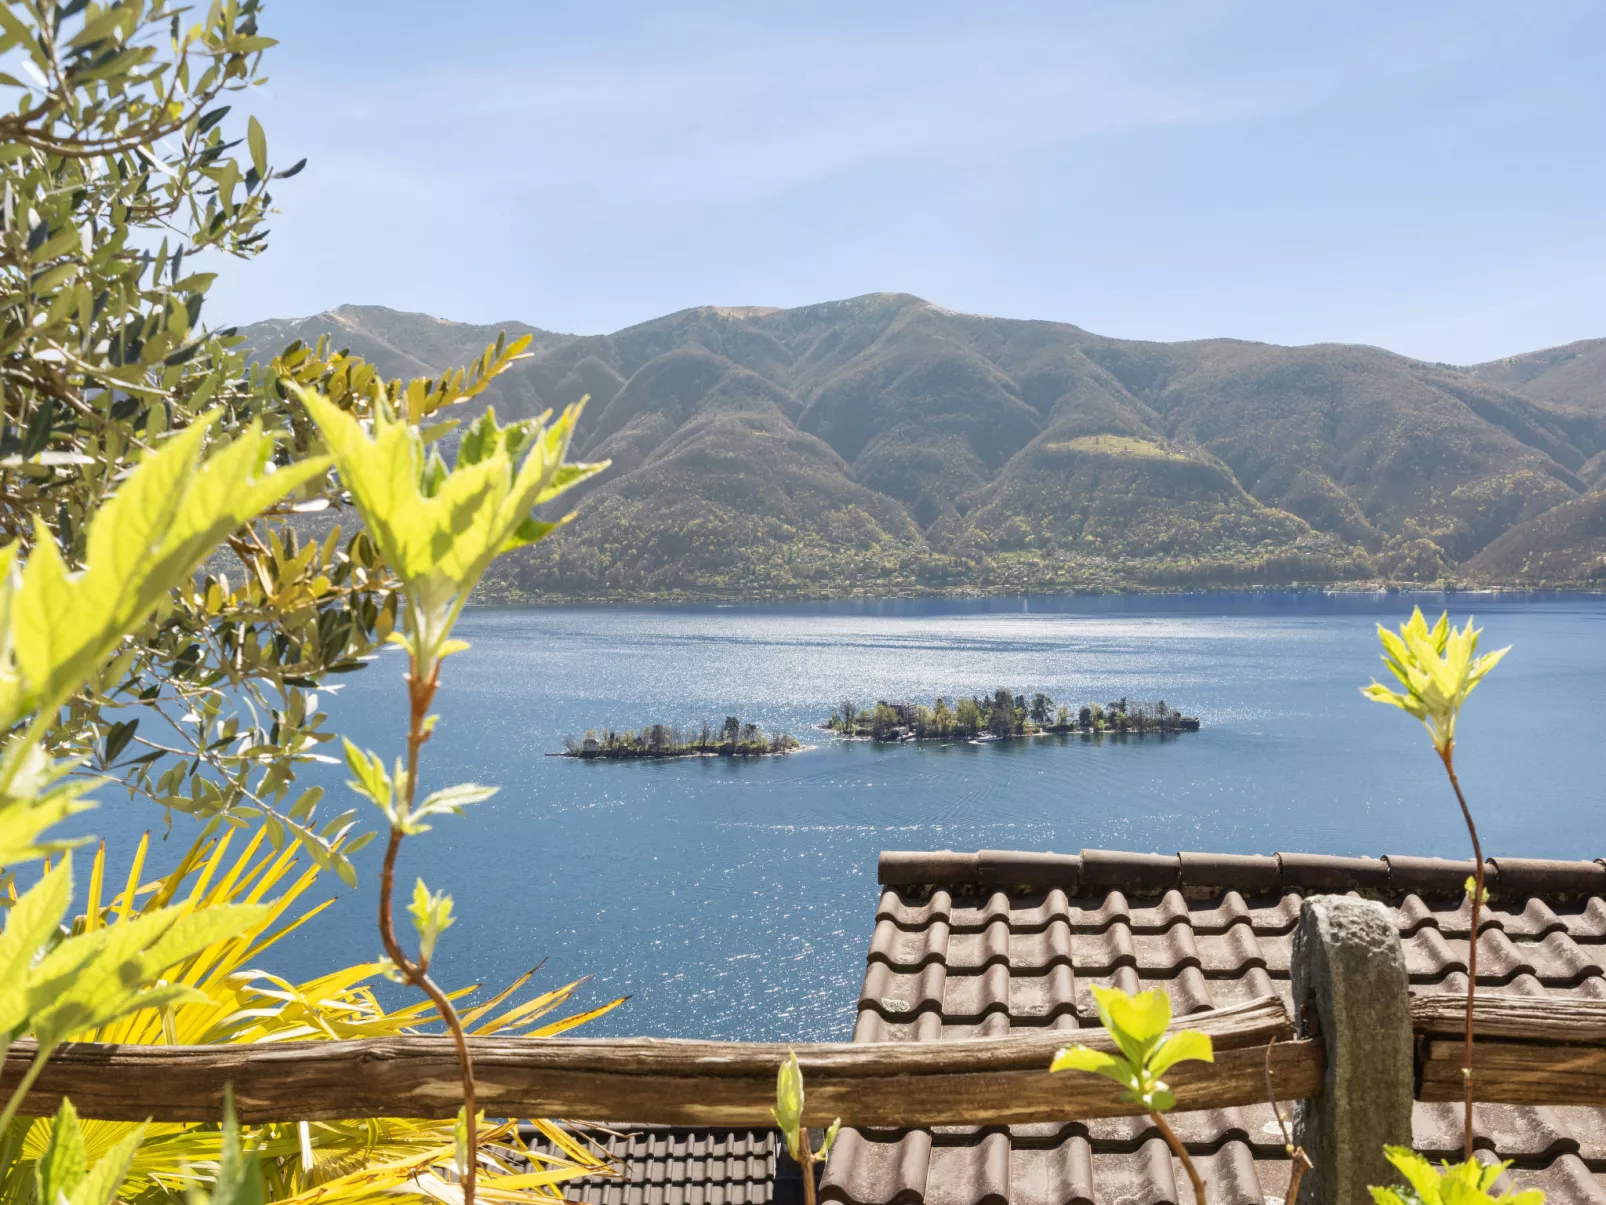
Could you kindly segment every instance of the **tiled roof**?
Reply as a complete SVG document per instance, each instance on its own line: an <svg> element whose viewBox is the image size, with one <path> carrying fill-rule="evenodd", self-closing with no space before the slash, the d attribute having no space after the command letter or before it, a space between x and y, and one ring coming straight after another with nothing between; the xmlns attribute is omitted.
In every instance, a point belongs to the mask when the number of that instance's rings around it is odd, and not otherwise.
<svg viewBox="0 0 1606 1205"><path fill-rule="evenodd" d="M928 1040L1045 1028L1067 1032L1097 1024L1089 985L1167 989L1179 1016L1275 993L1290 1005L1289 962L1294 928L1305 893L1356 891L1387 903L1395 912L1413 990L1465 991L1470 918L1463 887L1472 863L1394 856L1370 859L1281 854L1264 857L1129 854L1087 850L1076 856L995 851L883 854L881 896L854 1033L855 1041ZM821 1198L853 1205L1190 1205L1193 1196L1160 1135L1145 1118L1025 1126L844 1133L828 1165ZM1606 863L1494 859L1486 870L1491 899L1479 929L1480 991L1606 999ZM1481 1105L1475 1119L1480 1150L1515 1162L1511 1182L1546 1189L1551 1205L1606 1204L1606 1110ZM1175 1126L1210 1186L1212 1205L1254 1205L1283 1197L1289 1170L1271 1108L1260 1106L1175 1116ZM1459 1106L1418 1103L1414 1114L1415 1146L1432 1157L1455 1158L1460 1148Z"/></svg>
<svg viewBox="0 0 1606 1205"><path fill-rule="evenodd" d="M776 1131L760 1128L726 1128L630 1125L609 1127L613 1132L595 1132L591 1135L621 1171L618 1177L593 1177L567 1182L562 1187L567 1200L596 1205L791 1205L802 1200L798 1167L787 1155ZM542 1149L545 1141L532 1134L533 1146Z"/></svg>

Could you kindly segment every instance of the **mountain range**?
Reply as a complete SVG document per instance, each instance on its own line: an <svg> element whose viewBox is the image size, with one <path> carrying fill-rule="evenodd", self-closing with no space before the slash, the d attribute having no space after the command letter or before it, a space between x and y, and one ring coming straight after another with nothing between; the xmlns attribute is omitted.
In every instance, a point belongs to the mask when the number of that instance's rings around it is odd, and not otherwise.
<svg viewBox="0 0 1606 1205"><path fill-rule="evenodd" d="M565 501L575 518L546 542L503 559L486 594L506 600L783 597L1161 589L1379 582L1545 587L1606 585L1606 338L1470 366L1425 363L1373 347L1339 344L1288 347L1228 339L1167 343L1106 338L1067 324L961 314L906 294L877 294L791 309L695 307L607 335L567 336L516 322L479 326L370 306L345 306L307 319L262 321L240 331L258 356L326 335L393 376L433 375L475 357L500 332L531 335L530 353L461 415L492 404L505 420L589 397L575 452L613 465Z"/></svg>

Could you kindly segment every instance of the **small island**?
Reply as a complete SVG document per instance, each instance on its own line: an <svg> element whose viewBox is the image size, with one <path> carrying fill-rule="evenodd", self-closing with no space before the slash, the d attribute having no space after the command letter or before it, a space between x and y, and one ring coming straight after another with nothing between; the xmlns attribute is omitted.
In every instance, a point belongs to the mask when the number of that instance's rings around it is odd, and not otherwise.
<svg viewBox="0 0 1606 1205"><path fill-rule="evenodd" d="M565 737L565 750L553 755L588 759L656 759L709 756L744 757L785 755L804 748L795 738L785 733L766 734L753 724L744 722L735 716L727 716L718 729L705 720L698 731L685 731L672 725L654 724L637 731L608 729L587 731L582 738Z"/></svg>
<svg viewBox="0 0 1606 1205"><path fill-rule="evenodd" d="M991 695L957 699L952 707L939 696L931 706L881 701L865 709L848 700L835 709L823 727L841 736L885 743L914 740L965 740L1014 739L1040 735L1165 734L1199 730L1200 721L1169 706L1163 700L1151 703L1121 699L1104 704L1084 704L1074 711L1040 692L1029 697L1000 688Z"/></svg>

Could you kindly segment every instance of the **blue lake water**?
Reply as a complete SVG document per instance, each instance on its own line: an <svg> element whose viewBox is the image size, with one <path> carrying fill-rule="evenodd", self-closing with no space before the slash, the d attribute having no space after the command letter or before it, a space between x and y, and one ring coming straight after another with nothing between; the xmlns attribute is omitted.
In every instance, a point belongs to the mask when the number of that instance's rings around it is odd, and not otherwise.
<svg viewBox="0 0 1606 1205"><path fill-rule="evenodd" d="M584 1032L806 1040L848 1036L876 903L875 859L882 848L1126 849L1469 856L1465 831L1424 731L1400 712L1364 701L1356 690L1381 670L1373 624L1404 618L1414 598L1284 593L1123 598L1032 599L730 607L579 608L471 612L459 630L473 647L447 664L438 734L426 751L426 787L469 779L501 785L497 797L410 843L401 882L418 875L455 895L460 922L445 938L436 966L443 981L501 983L545 959L539 982L550 985L589 973L588 1004L629 993L633 1000ZM1476 614L1488 649L1510 643L1514 651L1474 696L1462 721L1458 767L1490 854L1575 858L1606 854L1600 727L1606 712L1606 599L1423 596L1424 609ZM838 702L989 692L998 684L1068 702L1159 698L1203 719L1203 731L1162 740L1057 738L987 745L873 747L808 732ZM587 728L720 719L733 713L820 746L785 758L596 763L544 756ZM270 969L297 978L372 956L376 843L359 857L363 880L325 915L272 951ZM405 715L398 655L388 654L345 685L331 706L335 729L390 756ZM107 802L91 826L118 842L161 820L147 805Z"/></svg>

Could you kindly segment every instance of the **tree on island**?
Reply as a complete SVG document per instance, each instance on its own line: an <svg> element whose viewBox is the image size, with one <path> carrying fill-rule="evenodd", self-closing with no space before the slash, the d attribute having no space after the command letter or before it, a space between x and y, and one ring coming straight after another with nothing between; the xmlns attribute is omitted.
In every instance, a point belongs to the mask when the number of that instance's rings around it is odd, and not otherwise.
<svg viewBox="0 0 1606 1205"><path fill-rule="evenodd" d="M587 730L583 738L565 737L562 755L588 759L662 758L694 756L752 756L789 753L802 747L797 740L783 732L767 735L754 723L741 721L738 717L727 717L717 731L705 720L696 736L689 738L674 726L656 723L637 731L606 728L598 735L597 730Z"/></svg>
<svg viewBox="0 0 1606 1205"><path fill-rule="evenodd" d="M1003 738L1015 735L1017 730L1016 707L1015 697L1007 690L1000 688L995 692L989 717L988 725L991 732L995 737Z"/></svg>
<svg viewBox="0 0 1606 1205"><path fill-rule="evenodd" d="M853 722L845 721L842 712L833 711L825 726L846 736L867 737L876 741L971 739L983 733L994 739L1012 739L1043 733L1067 735L1071 734L1172 732L1196 730L1200 723L1162 702L1148 703L1121 699L1105 705L1087 704L1074 711L1068 706L1058 705L1042 691L1029 697L1001 687L990 694L958 699L954 710L939 696L930 708L920 704L879 700L872 708L848 710Z"/></svg>
<svg viewBox="0 0 1606 1205"><path fill-rule="evenodd" d="M981 710L974 698L962 698L957 703L955 728L959 734L968 737L973 736L981 730L982 726Z"/></svg>

